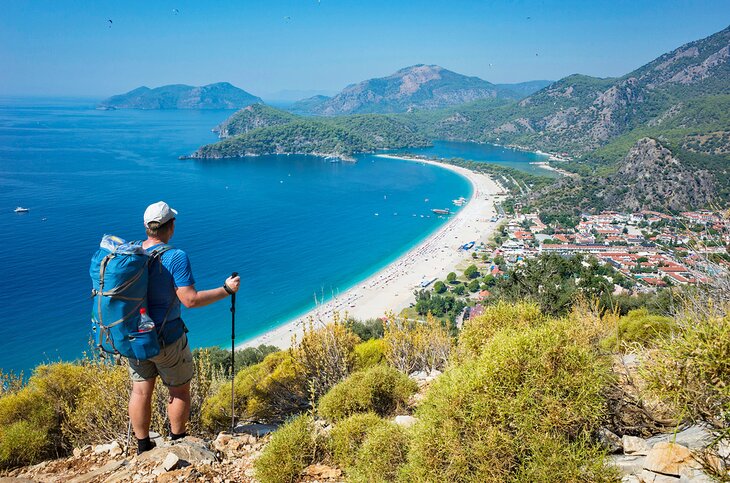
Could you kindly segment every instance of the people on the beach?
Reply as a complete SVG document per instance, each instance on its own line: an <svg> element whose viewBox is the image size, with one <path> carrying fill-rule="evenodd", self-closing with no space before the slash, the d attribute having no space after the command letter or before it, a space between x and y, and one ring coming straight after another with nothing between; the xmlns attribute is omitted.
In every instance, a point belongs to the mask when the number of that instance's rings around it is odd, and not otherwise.
<svg viewBox="0 0 730 483"><path fill-rule="evenodd" d="M148 296L148 313L155 322L162 346L160 354L148 360L129 359L129 369L132 381L132 390L129 403L129 415L138 445L138 454L153 448L154 444L149 437L151 417L151 400L158 375L170 392L167 409L170 426L170 435L173 440L185 437L190 408L190 382L193 376L193 360L187 336L187 330L181 317L181 303L188 308L201 307L223 299L239 291L240 277L228 277L221 287L202 291L197 290L187 254L183 250L173 248L161 254L159 263L150 266ZM148 252L162 244L167 244L174 235L177 211L170 208L167 203L161 201L148 206L144 214L144 221L147 237L141 244Z"/></svg>

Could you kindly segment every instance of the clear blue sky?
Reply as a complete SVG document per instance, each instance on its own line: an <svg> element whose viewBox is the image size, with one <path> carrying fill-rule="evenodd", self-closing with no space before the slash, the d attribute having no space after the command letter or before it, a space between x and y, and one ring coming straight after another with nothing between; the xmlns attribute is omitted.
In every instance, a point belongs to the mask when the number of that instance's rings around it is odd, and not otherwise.
<svg viewBox="0 0 730 483"><path fill-rule="evenodd" d="M0 18L0 95L57 95L106 97L144 85L151 87L174 83L201 85L224 80L265 98L282 89L336 91L351 83L389 74L403 67L419 63L433 64L498 83L560 78L576 72L601 77L621 75L684 43L710 35L730 25L730 1L638 0L591 1L405 0L218 0L204 1L133 0L2 0Z"/></svg>

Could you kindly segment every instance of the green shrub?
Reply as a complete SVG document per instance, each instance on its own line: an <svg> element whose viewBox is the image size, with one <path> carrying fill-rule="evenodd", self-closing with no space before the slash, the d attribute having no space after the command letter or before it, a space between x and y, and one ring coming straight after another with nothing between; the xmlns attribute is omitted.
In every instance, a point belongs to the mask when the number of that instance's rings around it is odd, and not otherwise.
<svg viewBox="0 0 730 483"><path fill-rule="evenodd" d="M484 346L495 333L506 328L516 328L527 329L535 326L545 319L538 304L529 302L511 304L500 301L495 305L486 307L482 315L469 320L464 325L459 337L460 348L468 354L477 355L481 353Z"/></svg>
<svg viewBox="0 0 730 483"><path fill-rule="evenodd" d="M314 461L317 446L314 431L314 422L310 415L300 415L285 424L275 432L259 457L255 460L254 465L256 476L262 483L290 483L298 480L301 471Z"/></svg>
<svg viewBox="0 0 730 483"><path fill-rule="evenodd" d="M400 317L391 317L386 321L384 338L386 358L389 364L406 374L410 374L416 371L442 370L447 364L451 353L453 342L449 333L450 327L428 314L425 321L418 321Z"/></svg>
<svg viewBox="0 0 730 483"><path fill-rule="evenodd" d="M320 399L318 408L321 415L331 421L341 420L352 414L371 411L383 416L391 414L397 409L404 406L409 398L417 389L416 383L402 373L391 367L383 365L378 365L366 370L355 373L336 385L325 395Z"/></svg>
<svg viewBox="0 0 730 483"><path fill-rule="evenodd" d="M305 327L301 342L290 350L295 366L295 370L307 383L307 388L311 398L317 400L333 386L351 373L354 367L355 361L354 346L361 341L358 336L344 323L340 322L339 314L335 313L333 322L317 328L313 320Z"/></svg>
<svg viewBox="0 0 730 483"><path fill-rule="evenodd" d="M329 449L335 462L340 466L346 470L354 467L358 451L365 440L369 432L374 428L388 424L387 422L374 413L365 413L355 414L339 422L333 426L329 436Z"/></svg>
<svg viewBox="0 0 730 483"><path fill-rule="evenodd" d="M717 317L699 315L678 325L672 336L660 339L657 349L649 353L650 357L642 367L642 373L651 391L674 409L678 416L707 421L717 428L724 428L722 439L730 442L730 316Z"/></svg>
<svg viewBox="0 0 730 483"><path fill-rule="evenodd" d="M355 363L355 370L363 370L385 362L385 342L381 339L370 339L355 346L354 350L356 358Z"/></svg>
<svg viewBox="0 0 730 483"><path fill-rule="evenodd" d="M620 476L616 468L605 464L603 451L584 436L573 442L568 441L564 436L553 434L547 435L536 435L525 442L525 449L530 452L531 457L521 464L514 477L514 481L523 482L576 482L581 481L595 483L611 483L620 481Z"/></svg>
<svg viewBox="0 0 730 483"><path fill-rule="evenodd" d="M350 473L351 479L356 482L371 483L389 482L396 481L400 468L405 464L408 451L408 438L403 428L387 421L385 424L378 425L371 428L357 453L356 462Z"/></svg>
<svg viewBox="0 0 730 483"><path fill-rule="evenodd" d="M35 463L48 455L48 434L46 429L41 427L36 427L33 423L21 420L6 426L0 427L0 468L5 467L20 466Z"/></svg>
<svg viewBox="0 0 730 483"><path fill-rule="evenodd" d="M66 420L63 426L63 432L66 438L75 446L79 447L87 444L104 443L113 440L122 440L126 438L128 419L128 405L130 389L130 383L127 365L113 365L97 364L87 370L95 375L79 392L75 406L67 409ZM153 429L162 432L162 425L158 423Z"/></svg>
<svg viewBox="0 0 730 483"><path fill-rule="evenodd" d="M251 418L270 421L280 421L306 406L307 396L303 379L296 373L291 353L286 350L269 354L261 363L250 366L239 372L234 380L235 407L238 418ZM230 382L218 382L211 391L212 395L204 401L201 412L201 426L208 431L213 432L229 427L231 419L231 399Z"/></svg>
<svg viewBox="0 0 730 483"><path fill-rule="evenodd" d="M66 422L68 413L75 408L81 389L93 379L94 374L87 366L68 363L58 363L38 366L25 387L0 398L0 439L3 443L0 458L0 466L9 466L21 463L33 463L44 457L65 452L71 446L69 440L62 434L62 428ZM25 443L28 447L26 452L24 448Z"/></svg>
<svg viewBox="0 0 730 483"><path fill-rule="evenodd" d="M631 310L627 315L622 317L618 320L617 329L607 337L601 341L601 346L604 350L611 351L615 351L624 350L632 346L640 345L638 346L646 347L658 338L668 336L675 326L674 320L672 318L655 315L650 314L647 309Z"/></svg>
<svg viewBox="0 0 730 483"><path fill-rule="evenodd" d="M406 474L415 481L507 481L539 464L544 454L540 449L541 438L554 437L567 441L565 451L576 452L598 458L582 461L578 458L565 457L565 465L573 461L577 467L564 468L565 474L580 474L575 480L590 481L589 468L602 467L600 454L587 452L576 441L583 441L596 430L605 413L604 389L609 378L608 362L596 353L596 349L575 334L582 329L572 320L557 320L526 328L520 324L494 333L481 348L481 355L449 370L435 381L417 412L418 420L413 430Z"/></svg>
<svg viewBox="0 0 730 483"><path fill-rule="evenodd" d="M231 361L231 351L217 347L211 347L193 350L193 355L196 360L202 358L207 358L207 367L214 371L220 371L227 375L230 375ZM239 372L244 368L262 362L265 357L269 354L281 350L277 347L269 345L262 344L257 347L250 347L243 349L236 350L235 355L235 365L234 374Z"/></svg>
<svg viewBox="0 0 730 483"><path fill-rule="evenodd" d="M368 319L364 321L360 321L353 319L349 320L348 324L351 330L363 341L367 341L371 339L378 339L383 337L384 331L383 320L376 318L374 319Z"/></svg>

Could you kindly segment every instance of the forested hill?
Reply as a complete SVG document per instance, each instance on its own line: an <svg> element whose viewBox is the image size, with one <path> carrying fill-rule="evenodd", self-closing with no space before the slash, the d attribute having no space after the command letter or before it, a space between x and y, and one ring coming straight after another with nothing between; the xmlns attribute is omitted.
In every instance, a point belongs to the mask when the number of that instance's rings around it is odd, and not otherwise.
<svg viewBox="0 0 730 483"><path fill-rule="evenodd" d="M558 81L519 102L496 106L484 105L475 110L469 106L455 108L435 121L435 135L508 144L512 143L553 152L566 152L573 156L585 155L626 135L632 138L630 142L622 141L622 150L612 161L620 159L635 141L648 133L631 133L635 130L651 128L655 133L664 134L664 125L675 123L668 139L670 145L682 146L693 151L711 151L715 154L730 152L728 115L710 120L695 115L698 106L713 104L707 96L724 96L730 93L730 27L709 37L689 43L619 78L597 78L581 75L572 75ZM678 125L672 119L684 119Z"/></svg>
<svg viewBox="0 0 730 483"><path fill-rule="evenodd" d="M252 104L264 102L259 98L226 82L222 82L198 87L179 84L162 86L153 89L143 86L123 94L110 97L99 104L99 108L160 109L239 109Z"/></svg>
<svg viewBox="0 0 730 483"><path fill-rule="evenodd" d="M391 116L373 115L356 115L327 118L310 118L298 116L266 105L253 105L237 112L217 128L224 141L202 147L190 156L194 158L215 158L238 157L247 155L282 154L316 154L328 156L349 157L354 153L384 149L428 145L430 141L428 137L411 125Z"/></svg>

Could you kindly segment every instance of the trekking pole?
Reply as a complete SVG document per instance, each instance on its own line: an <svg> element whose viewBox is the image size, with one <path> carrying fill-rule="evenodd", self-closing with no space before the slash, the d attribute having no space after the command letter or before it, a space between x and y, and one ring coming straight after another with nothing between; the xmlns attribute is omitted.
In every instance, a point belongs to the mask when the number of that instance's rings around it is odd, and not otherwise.
<svg viewBox="0 0 730 483"><path fill-rule="evenodd" d="M232 315L232 320L231 327L232 325L231 359L231 435L234 431L235 421L235 401L234 386L235 372L234 374L235 366L235 313L236 293L234 292L231 296L231 306L230 310ZM234 277L238 276L238 272L233 272L230 277Z"/></svg>

